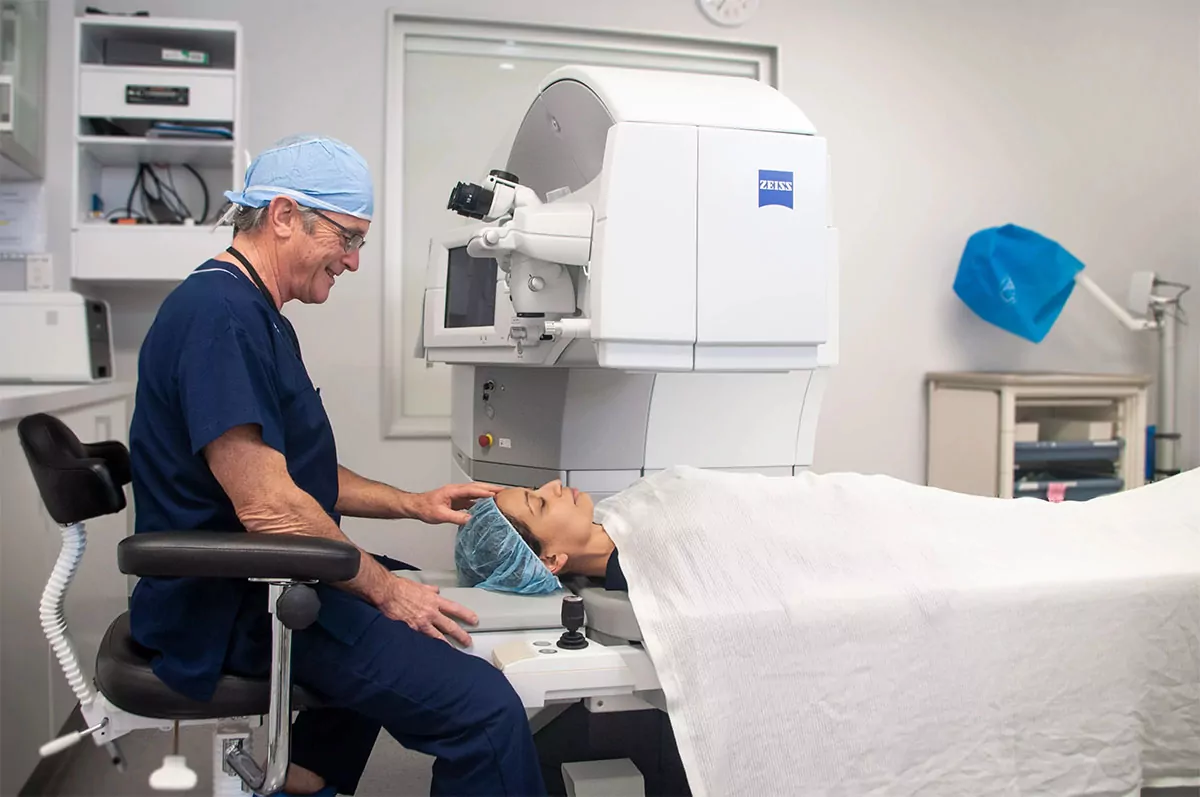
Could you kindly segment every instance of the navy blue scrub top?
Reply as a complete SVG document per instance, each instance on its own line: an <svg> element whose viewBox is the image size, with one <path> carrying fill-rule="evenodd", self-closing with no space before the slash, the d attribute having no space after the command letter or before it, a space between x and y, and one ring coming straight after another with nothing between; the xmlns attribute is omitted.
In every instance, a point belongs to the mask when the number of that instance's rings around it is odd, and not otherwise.
<svg viewBox="0 0 1200 797"><path fill-rule="evenodd" d="M232 427L245 424L257 425L266 444L284 455L291 478L337 522L338 464L334 435L318 391L310 380L289 326L248 277L231 264L211 259L193 272L164 300L141 348L130 442L136 532L201 530L246 533L224 491L209 469L201 449ZM154 653L153 670L166 685L195 700L210 700L235 635L254 635L251 645L269 659L270 643L266 585L239 580L186 578L141 578L131 598L131 624L134 640ZM323 607L317 622L342 641L351 645L379 612L368 604L334 587L319 587Z"/></svg>

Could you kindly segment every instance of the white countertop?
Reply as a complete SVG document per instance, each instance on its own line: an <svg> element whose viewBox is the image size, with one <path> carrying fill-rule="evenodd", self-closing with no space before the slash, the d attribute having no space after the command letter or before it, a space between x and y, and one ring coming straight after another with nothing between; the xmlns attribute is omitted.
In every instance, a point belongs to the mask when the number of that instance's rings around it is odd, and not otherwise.
<svg viewBox="0 0 1200 797"><path fill-rule="evenodd" d="M927 381L956 385L985 386L1067 387L1146 387L1153 381L1152 377L1143 374L1064 372L1017 372L965 371L961 372L934 372L925 375Z"/></svg>
<svg viewBox="0 0 1200 797"><path fill-rule="evenodd" d="M95 384L0 384L0 423L14 421L31 414L42 412L51 413L116 399L131 397L134 393L134 384L126 382L115 381Z"/></svg>

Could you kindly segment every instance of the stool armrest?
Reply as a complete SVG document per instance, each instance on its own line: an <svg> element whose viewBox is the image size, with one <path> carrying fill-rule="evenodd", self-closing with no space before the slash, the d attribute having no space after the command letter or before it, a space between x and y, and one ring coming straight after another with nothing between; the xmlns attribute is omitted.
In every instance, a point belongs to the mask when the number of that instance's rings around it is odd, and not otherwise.
<svg viewBox="0 0 1200 797"><path fill-rule="evenodd" d="M183 577L341 582L357 577L361 561L360 551L353 545L339 541L299 534L195 531L139 532L121 541L117 550L118 567L122 573L142 577Z"/></svg>

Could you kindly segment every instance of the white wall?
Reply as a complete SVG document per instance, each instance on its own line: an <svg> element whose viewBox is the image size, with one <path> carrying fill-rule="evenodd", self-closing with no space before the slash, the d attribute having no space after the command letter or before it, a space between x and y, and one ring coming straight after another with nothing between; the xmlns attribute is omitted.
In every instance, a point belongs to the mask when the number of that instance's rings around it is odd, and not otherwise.
<svg viewBox="0 0 1200 797"><path fill-rule="evenodd" d="M1197 202L1200 197L1200 6L1190 0L766 0L757 19L729 36L782 47L782 87L830 140L837 223L842 232L842 359L827 397L815 458L818 470L853 469L923 480L923 374L930 370L979 368L1153 370L1152 341L1133 339L1080 294L1074 298L1046 342L1034 347L973 319L950 289L965 238L980 228L1011 221L1055 237L1084 261L1097 282L1120 297L1131 270L1148 268L1199 284ZM344 139L362 152L382 180L384 145L384 82L387 8L493 17L500 6L481 0L258 0L252 4L231 0L105 0L107 10L237 19L245 26L250 145L255 152L285 134L313 129ZM384 441L380 437L381 230L374 230L358 275L341 281L326 306L287 308L302 338L307 360L333 418L345 465L409 489L433 488L446 476L448 451L444 443ZM701 18L692 0L609 0L603 3L513 0L503 6L517 20L721 37ZM68 258L71 8L56 1L52 12L48 183L51 245L65 286ZM349 521L346 528L362 543L427 566L449 565L450 534L419 527ZM144 289L114 300L124 376L133 377L136 349L163 292ZM1180 414L1193 465L1198 427L1196 339L1185 330Z"/></svg>

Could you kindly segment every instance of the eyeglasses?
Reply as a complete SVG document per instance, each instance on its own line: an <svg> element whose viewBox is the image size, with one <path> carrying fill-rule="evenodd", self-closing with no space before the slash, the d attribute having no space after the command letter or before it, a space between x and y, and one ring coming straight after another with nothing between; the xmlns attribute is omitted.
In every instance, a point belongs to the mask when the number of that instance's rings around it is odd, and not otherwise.
<svg viewBox="0 0 1200 797"><path fill-rule="evenodd" d="M327 216L319 210L311 208L312 212L336 228L342 239L344 251L348 253L361 248L365 243L365 236L362 234L349 229Z"/></svg>

